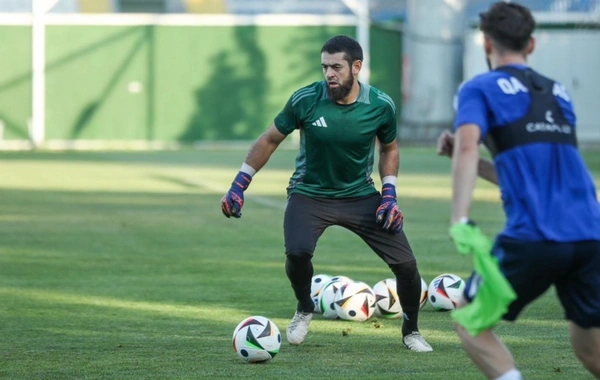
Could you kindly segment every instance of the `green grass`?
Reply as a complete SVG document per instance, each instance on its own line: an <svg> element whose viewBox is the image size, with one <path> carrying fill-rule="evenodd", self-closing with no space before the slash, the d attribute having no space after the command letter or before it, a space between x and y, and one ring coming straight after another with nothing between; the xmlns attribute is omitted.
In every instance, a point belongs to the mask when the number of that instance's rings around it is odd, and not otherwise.
<svg viewBox="0 0 600 380"><path fill-rule="evenodd" d="M286 183L293 167L294 151L279 150L249 188L242 220L226 219L221 215L219 201L245 156L245 151L65 152L0 153L0 379L191 379L206 378L455 379L482 379L461 348L447 313L436 312L427 305L420 315L420 328L436 351L427 355L413 353L401 347L399 321L353 323L315 318L305 345L296 348L284 342L280 352L269 364L245 365L232 350L231 335L238 322L249 315L263 315L272 319L283 332L295 308L293 294L284 273L282 222ZM417 257L422 275L428 281L445 271L467 277L471 261L456 254L447 236L450 191L449 160L434 155L433 149L402 149L401 173L398 183L399 199L406 216L406 232ZM497 331L515 355L526 379L590 379L572 353L562 311L552 290L526 310L517 324L501 323ZM372 284L391 275L388 269L357 237L339 228L330 228L320 240L314 260L316 273L341 274ZM489 236L500 230L504 219L497 189L481 181L477 189L473 216ZM600 177L600 153L585 155L598 185Z"/></svg>

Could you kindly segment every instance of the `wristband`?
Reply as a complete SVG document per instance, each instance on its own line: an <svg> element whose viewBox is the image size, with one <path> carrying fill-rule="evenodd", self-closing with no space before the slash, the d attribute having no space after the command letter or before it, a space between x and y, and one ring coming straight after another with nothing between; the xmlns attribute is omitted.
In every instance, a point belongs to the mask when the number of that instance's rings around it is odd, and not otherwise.
<svg viewBox="0 0 600 380"><path fill-rule="evenodd" d="M241 167L240 171L247 174L252 177L256 174L257 170L252 167L244 162Z"/></svg>
<svg viewBox="0 0 600 380"><path fill-rule="evenodd" d="M391 176L384 176L382 179L382 185L386 184L390 184L395 185L397 178L398 177L394 176L390 175Z"/></svg>

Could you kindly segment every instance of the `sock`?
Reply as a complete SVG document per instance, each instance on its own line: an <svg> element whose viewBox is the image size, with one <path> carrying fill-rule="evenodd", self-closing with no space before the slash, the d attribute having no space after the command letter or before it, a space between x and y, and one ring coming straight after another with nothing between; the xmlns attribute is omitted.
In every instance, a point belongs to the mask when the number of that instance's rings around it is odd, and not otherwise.
<svg viewBox="0 0 600 380"><path fill-rule="evenodd" d="M287 255L285 266L286 273L298 302L297 311L302 312L313 312L315 306L310 294L312 277L314 272L311 260L311 255L307 253L293 253Z"/></svg>
<svg viewBox="0 0 600 380"><path fill-rule="evenodd" d="M416 261L390 266L396 278L397 288L397 293L399 297L404 316L403 315L402 335L405 336L413 332L418 331L418 320L420 304L421 288L421 277L416 265Z"/></svg>
<svg viewBox="0 0 600 380"><path fill-rule="evenodd" d="M522 380L522 376L520 372L516 369L513 368L499 377L494 380Z"/></svg>

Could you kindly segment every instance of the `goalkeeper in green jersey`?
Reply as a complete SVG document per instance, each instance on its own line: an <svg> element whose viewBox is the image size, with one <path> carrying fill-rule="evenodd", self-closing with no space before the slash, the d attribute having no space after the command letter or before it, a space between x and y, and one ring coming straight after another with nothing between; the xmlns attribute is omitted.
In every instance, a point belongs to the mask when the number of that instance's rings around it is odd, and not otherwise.
<svg viewBox="0 0 600 380"><path fill-rule="evenodd" d="M294 92L273 123L252 145L239 172L221 203L222 211L226 217L240 217L246 190L255 174L265 165L272 154L285 137L297 129L300 134L300 147L287 190L288 200L284 216L285 268L297 301L296 312L286 332L288 343L296 345L304 342L315 307L310 293L313 270L312 260L318 239L328 227L335 225L346 228L359 236L389 267L395 276L404 316L402 330L403 344L414 352L430 352L432 348L419 333L418 322L421 288L421 279L415 258L403 229L403 215L397 203L395 185L399 164L399 154L396 138L396 110L394 102L389 96L373 87L358 81L363 59L362 49L358 42L349 37L340 35L329 39L321 49L321 64L324 80L310 84ZM380 193L375 187L371 176L375 163L375 146L379 147L378 171L383 185Z"/></svg>

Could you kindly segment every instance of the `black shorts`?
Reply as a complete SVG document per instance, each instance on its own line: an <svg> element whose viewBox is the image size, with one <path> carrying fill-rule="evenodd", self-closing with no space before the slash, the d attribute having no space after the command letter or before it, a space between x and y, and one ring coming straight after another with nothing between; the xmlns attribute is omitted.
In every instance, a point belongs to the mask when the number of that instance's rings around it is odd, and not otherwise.
<svg viewBox="0 0 600 380"><path fill-rule="evenodd" d="M380 225L376 223L376 211L380 203L380 193L365 197L332 199L328 198L313 198L300 194L291 194L288 198L284 219L284 234L286 255L295 252L304 252L313 254L318 240L326 228L333 225L341 226L357 234L388 265L400 264L416 260L403 230L396 234L391 234L382 230Z"/></svg>
<svg viewBox="0 0 600 380"><path fill-rule="evenodd" d="M565 312L565 317L583 328L600 327L600 241L586 241L570 243L540 242L525 242L499 236L492 252L498 259L501 269L517 294L517 299L510 305L504 320L515 320L524 307L545 292L551 285L555 285L558 296Z"/></svg>

